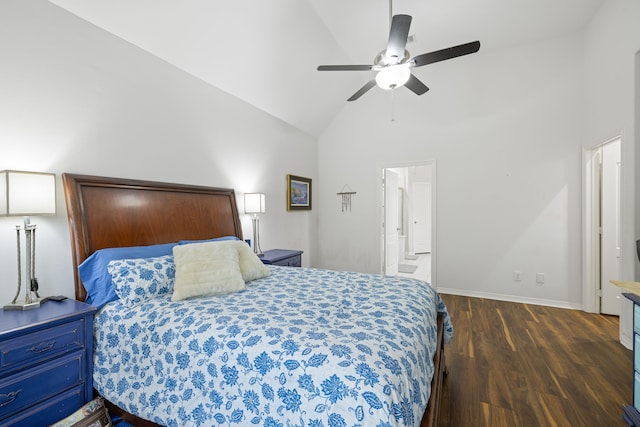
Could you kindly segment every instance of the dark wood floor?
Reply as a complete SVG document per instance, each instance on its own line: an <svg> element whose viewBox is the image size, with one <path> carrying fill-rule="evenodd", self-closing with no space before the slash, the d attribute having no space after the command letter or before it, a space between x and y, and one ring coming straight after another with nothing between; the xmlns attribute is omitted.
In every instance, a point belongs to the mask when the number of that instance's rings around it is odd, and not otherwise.
<svg viewBox="0 0 640 427"><path fill-rule="evenodd" d="M621 405L631 403L632 353L619 343L618 317L591 314L580 311L449 295L442 295L453 320L455 337L445 350L450 374L446 377L441 410L441 427L479 426L507 426L511 427L566 426L626 426L621 417Z"/></svg>

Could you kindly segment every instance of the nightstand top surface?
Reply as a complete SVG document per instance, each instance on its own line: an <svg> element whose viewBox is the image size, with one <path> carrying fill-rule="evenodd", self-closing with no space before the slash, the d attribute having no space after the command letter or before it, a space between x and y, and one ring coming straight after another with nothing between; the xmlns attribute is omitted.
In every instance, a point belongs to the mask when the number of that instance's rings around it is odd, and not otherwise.
<svg viewBox="0 0 640 427"><path fill-rule="evenodd" d="M67 319L71 317L82 317L88 314L92 314L97 310L93 306L71 299L67 299L61 302L53 301L47 301L38 308L23 311L19 310L8 310L0 309L0 334L14 333L24 329L44 324L48 324L57 320Z"/></svg>
<svg viewBox="0 0 640 427"><path fill-rule="evenodd" d="M264 255L259 258L272 262L276 262L281 260L287 258L298 255L300 255L304 252L300 250L275 249L274 249L264 251Z"/></svg>

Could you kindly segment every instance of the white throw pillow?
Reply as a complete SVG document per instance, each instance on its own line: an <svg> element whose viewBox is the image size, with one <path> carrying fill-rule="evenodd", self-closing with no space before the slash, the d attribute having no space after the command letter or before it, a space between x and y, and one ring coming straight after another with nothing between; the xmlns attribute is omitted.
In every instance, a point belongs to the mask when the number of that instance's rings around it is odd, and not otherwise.
<svg viewBox="0 0 640 427"><path fill-rule="evenodd" d="M237 241L231 241L227 243L237 246L241 273L244 281L247 282L264 277L270 276L271 272L262 262L259 258L244 241L239 240Z"/></svg>
<svg viewBox="0 0 640 427"><path fill-rule="evenodd" d="M215 241L211 242L198 243L174 246L173 251L176 268L174 290L171 301L178 301L197 296L205 296L220 295L238 291L245 289L245 284L240 269L238 250L236 246L229 244L234 242L226 241Z"/></svg>

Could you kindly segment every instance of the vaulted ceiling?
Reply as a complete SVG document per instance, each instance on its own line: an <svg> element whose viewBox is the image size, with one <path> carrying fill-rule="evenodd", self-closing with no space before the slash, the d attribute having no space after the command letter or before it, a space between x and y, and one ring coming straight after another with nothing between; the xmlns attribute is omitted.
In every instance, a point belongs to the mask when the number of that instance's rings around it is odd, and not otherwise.
<svg viewBox="0 0 640 427"><path fill-rule="evenodd" d="M346 99L373 76L373 72L317 72L316 67L321 64L371 64L374 58L386 45L389 29L390 5L388 0L170 0L48 0L72 13L197 77L312 135L318 136L343 108L358 108L358 103L367 102L367 94L355 102L347 103ZM407 46L412 56L479 39L482 44L480 53L560 36L582 30L604 0L397 0L393 4L393 14L407 14L413 17L410 34L416 39ZM463 57L413 70L414 74L428 83L428 67L465 67Z"/></svg>

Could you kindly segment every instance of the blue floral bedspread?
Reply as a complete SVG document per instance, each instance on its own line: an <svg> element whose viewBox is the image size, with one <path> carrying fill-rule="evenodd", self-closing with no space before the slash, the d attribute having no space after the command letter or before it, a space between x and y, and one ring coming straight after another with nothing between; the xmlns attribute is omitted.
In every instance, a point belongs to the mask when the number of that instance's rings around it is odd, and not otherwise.
<svg viewBox="0 0 640 427"><path fill-rule="evenodd" d="M446 343L452 337L452 327L445 307L439 296L427 283L412 279L325 270L269 266L273 275L247 283L247 290L230 295L171 302L169 293L132 307L115 300L105 306L95 318L94 387L106 398L129 412L166 426L329 426L418 426L427 404L434 369L432 361L436 346L436 312L444 312Z"/></svg>

